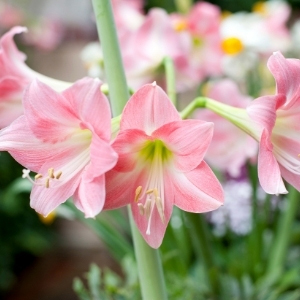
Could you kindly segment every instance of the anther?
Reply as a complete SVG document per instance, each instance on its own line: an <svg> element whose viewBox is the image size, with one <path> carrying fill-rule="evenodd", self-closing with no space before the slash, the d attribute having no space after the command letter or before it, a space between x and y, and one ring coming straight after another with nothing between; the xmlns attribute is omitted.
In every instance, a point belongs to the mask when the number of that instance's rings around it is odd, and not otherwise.
<svg viewBox="0 0 300 300"><path fill-rule="evenodd" d="M146 192L144 193L149 194L153 193L154 190L152 189L147 190Z"/></svg>
<svg viewBox="0 0 300 300"><path fill-rule="evenodd" d="M37 180L43 177L43 175L41 174L36 174L35 176L35 180Z"/></svg>
<svg viewBox="0 0 300 300"><path fill-rule="evenodd" d="M61 177L62 173L62 171L60 171L56 174L55 178L58 179Z"/></svg>
<svg viewBox="0 0 300 300"><path fill-rule="evenodd" d="M50 184L50 178L46 178L45 183L45 187L48 188L49 188Z"/></svg>
<svg viewBox="0 0 300 300"><path fill-rule="evenodd" d="M54 173L54 168L49 168L48 171L49 178L55 179L53 178L55 178Z"/></svg>
<svg viewBox="0 0 300 300"><path fill-rule="evenodd" d="M140 196L142 192L142 186L139 186L136 188L134 201L137 202L139 201Z"/></svg>

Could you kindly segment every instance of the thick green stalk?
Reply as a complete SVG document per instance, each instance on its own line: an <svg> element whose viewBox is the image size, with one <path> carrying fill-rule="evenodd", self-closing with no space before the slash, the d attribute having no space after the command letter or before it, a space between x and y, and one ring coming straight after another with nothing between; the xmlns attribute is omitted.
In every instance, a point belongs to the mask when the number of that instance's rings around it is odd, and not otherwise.
<svg viewBox="0 0 300 300"><path fill-rule="evenodd" d="M163 300L167 300L167 293L164 278L163 270L160 257L158 250L153 249L148 246L139 232L133 219L130 208L128 208L129 214L130 223L133 237L134 244L136 257L138 264L138 272L140 281L142 296L143 300L152 300L156 299Z"/></svg>
<svg viewBox="0 0 300 300"><path fill-rule="evenodd" d="M175 106L177 105L176 92L176 91L175 72L173 60L169 57L165 57L164 59L164 63L166 79L167 93L170 99Z"/></svg>
<svg viewBox="0 0 300 300"><path fill-rule="evenodd" d="M122 113L123 108L129 98L129 94L119 48L112 11L110 0L92 0L97 23L97 27L103 51L105 72L107 81L109 88L109 92L113 115L116 116ZM167 300L167 295L161 262L158 250L150 248L138 231L132 219L131 213L129 213L136 257L139 271L140 282L143 298L145 300L155 300L153 299Z"/></svg>
<svg viewBox="0 0 300 300"><path fill-rule="evenodd" d="M290 187L289 191L288 200L288 204L286 209L281 215L278 225L276 235L275 235L273 244L271 248L271 252L269 258L267 272L270 274L274 273L275 271L282 270L284 262L286 257L291 235L292 225L295 219L300 202L299 192L294 188Z"/></svg>
<svg viewBox="0 0 300 300"><path fill-rule="evenodd" d="M129 98L129 94L122 62L119 45L114 22L111 4L111 0L92 0L94 12L96 18L97 28L103 52L105 73L109 89L109 94L111 102L112 112L114 116L121 114L126 103Z"/></svg>
<svg viewBox="0 0 300 300"><path fill-rule="evenodd" d="M192 1L190 0L175 0L175 3L177 11L181 13L186 14L189 12L192 5Z"/></svg>
<svg viewBox="0 0 300 300"><path fill-rule="evenodd" d="M208 283L209 283L213 299L217 299L218 295L220 295L220 282L218 274L218 270L214 260L213 253L210 240L208 236L208 231L205 222L200 214L190 213L186 213L187 220L188 220L193 238L192 242L193 242L197 257L203 263L207 275Z"/></svg>

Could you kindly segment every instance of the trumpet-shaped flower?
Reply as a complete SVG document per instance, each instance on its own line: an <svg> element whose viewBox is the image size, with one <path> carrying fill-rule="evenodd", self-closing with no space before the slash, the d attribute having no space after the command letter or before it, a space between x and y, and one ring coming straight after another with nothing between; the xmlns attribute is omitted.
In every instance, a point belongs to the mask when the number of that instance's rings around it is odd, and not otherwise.
<svg viewBox="0 0 300 300"><path fill-rule="evenodd" d="M104 173L112 168L117 160L117 155L110 145L110 110L108 101L100 89L100 80L84 78L59 94L40 81L34 80L25 91L23 100L24 108L24 114L17 119L9 126L0 131L0 151L7 151L21 164L28 169L24 171L23 178L27 177L33 184L31 195L31 206L39 213L46 216L58 206L72 196L76 207L84 212L86 217L93 217L100 212L104 204L105 194L105 180ZM37 173L33 181L29 175L29 169Z"/></svg>
<svg viewBox="0 0 300 300"><path fill-rule="evenodd" d="M299 120L300 116L300 89L299 85L300 61L297 59L285 59L281 52L275 52L269 59L268 66L275 79L277 87L277 95L260 97L251 103L247 109L249 115L255 122L261 126L262 130L260 141L258 161L258 168L260 183L266 192L272 194L287 193L282 178L282 177L300 191L300 160L298 156L300 152L299 136L300 132Z"/></svg>
<svg viewBox="0 0 300 300"><path fill-rule="evenodd" d="M131 98L124 109L120 125L120 132L112 146L119 155L119 159L114 169L106 174L107 184L107 197L104 208L109 209L120 207L130 203L136 224L144 238L151 247L156 248L160 246L174 205L186 211L200 213L217 209L223 202L223 194L222 187L212 171L203 160L206 151L210 143L213 132L213 123L196 120L181 120L180 116L162 89L154 83L142 87Z"/></svg>
<svg viewBox="0 0 300 300"><path fill-rule="evenodd" d="M25 54L19 51L16 46L13 39L14 35L24 32L28 29L18 26L13 28L1 37L0 42L0 128L6 127L14 120L23 113L22 98L23 91L32 80L36 78L48 84L56 90L60 91L70 85L70 84L49 78L38 73L29 68L24 62L26 58Z"/></svg>

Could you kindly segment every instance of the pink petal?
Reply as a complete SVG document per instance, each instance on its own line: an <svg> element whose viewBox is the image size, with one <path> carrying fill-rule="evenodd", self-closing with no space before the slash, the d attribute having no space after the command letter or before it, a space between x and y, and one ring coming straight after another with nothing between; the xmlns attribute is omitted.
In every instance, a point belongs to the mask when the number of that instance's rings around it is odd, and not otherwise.
<svg viewBox="0 0 300 300"><path fill-rule="evenodd" d="M9 31L1 37L0 42L0 77L11 75L20 76L21 74L24 75L24 71L29 74L31 70L26 66L24 62L26 58L25 54L19 51L13 39L14 35L28 31L25 27L16 26Z"/></svg>
<svg viewBox="0 0 300 300"><path fill-rule="evenodd" d="M153 132L152 137L154 138L161 139L165 143L167 148L171 151L174 156L176 167L181 171L190 171L199 165L203 158L210 144L213 133L213 123L196 120L184 120L166 124Z"/></svg>
<svg viewBox="0 0 300 300"><path fill-rule="evenodd" d="M146 141L150 139L150 137L146 135L143 131L135 129L129 129L120 132L113 144L113 147L118 154L119 158L117 163L114 169L120 172L128 172L133 170L136 165L137 161L137 154L145 144Z"/></svg>
<svg viewBox="0 0 300 300"><path fill-rule="evenodd" d="M175 121L181 120L180 116L176 109L171 102L164 91L160 87L155 84L148 84L139 89L129 100L127 104L124 109L122 117L120 126L121 130L130 129L139 129L145 131L149 136L153 131L166 124Z"/></svg>
<svg viewBox="0 0 300 300"><path fill-rule="evenodd" d="M8 76L0 80L0 129L8 126L18 117L23 114L22 96L23 92L24 86L20 79L13 77L8 77Z"/></svg>
<svg viewBox="0 0 300 300"><path fill-rule="evenodd" d="M28 124L33 134L38 138L45 142L55 143L63 140L73 134L76 129L80 129L80 121L76 116L74 109L71 105L70 101L44 84L36 80L34 80L25 91L23 101L24 109L28 122Z"/></svg>
<svg viewBox="0 0 300 300"><path fill-rule="evenodd" d="M299 83L298 76L300 72L300 61L297 59L285 59L283 55L279 52L275 52L269 59L268 66L274 77L276 81L277 89L277 93L280 94L286 95L286 103L283 105L287 108L294 104L295 101L298 101L299 97L300 89Z"/></svg>
<svg viewBox="0 0 300 300"><path fill-rule="evenodd" d="M273 131L272 130L275 124L276 118L276 110L278 103L282 101L285 97L282 95L276 95L274 96L263 96L254 100L247 108L247 112L251 119L252 119L262 126L262 127L267 129L269 133Z"/></svg>
<svg viewBox="0 0 300 300"><path fill-rule="evenodd" d="M279 165L282 177L290 184L295 187L299 192L300 190L300 174L296 174L291 172L281 165Z"/></svg>
<svg viewBox="0 0 300 300"><path fill-rule="evenodd" d="M126 205L133 201L132 195L132 191L135 191L137 187L135 184L136 173L134 170L133 172L121 173L111 170L105 174L106 190L106 199L104 205L104 209L115 209Z"/></svg>
<svg viewBox="0 0 300 300"><path fill-rule="evenodd" d="M224 201L224 196L222 187L218 180L212 171L206 163L203 160L198 166L198 167L191 171L186 173L179 173L173 176L174 186L175 200L174 204L181 209L189 212L200 213L211 211L216 209L222 205Z"/></svg>
<svg viewBox="0 0 300 300"><path fill-rule="evenodd" d="M88 175L87 177L85 172L83 172L80 183L78 187L73 196L73 200L76 207L84 213L86 218L92 218L96 216L102 209L104 204L105 198L105 176L103 175L96 178L91 182Z"/></svg>
<svg viewBox="0 0 300 300"><path fill-rule="evenodd" d="M166 173L164 175L164 205L165 223L163 223L160 217L156 206L154 207L150 225L150 235L146 234L148 225L148 220L146 216L140 214L137 203L131 201L131 206L133 217L138 228L143 237L148 244L153 248L158 248L161 244L169 221L172 213L174 198L174 190L171 179L170 175ZM145 186L147 178L147 172L142 172L138 177L135 186ZM134 199L135 193L135 188L131 194L131 199Z"/></svg>
<svg viewBox="0 0 300 300"><path fill-rule="evenodd" d="M30 206L38 212L44 216L46 216L61 204L65 202L68 198L72 196L77 188L80 177L78 173L73 179L56 188L47 188L43 186L34 185L30 197Z"/></svg>
<svg viewBox="0 0 300 300"><path fill-rule="evenodd" d="M275 157L273 154L273 146L270 141L270 137L267 131L265 129L262 134L259 148L258 163L258 175L260 183L265 192L271 194L277 194L275 195L287 193L287 191L282 180L279 166Z"/></svg>
<svg viewBox="0 0 300 300"><path fill-rule="evenodd" d="M62 94L65 98L69 100L70 104L78 118L78 119L82 120L82 125L97 133L98 136L107 141L110 139L110 131L111 115L110 108L108 100L104 94L100 91L101 84L100 80L96 79L88 78L84 78L74 83L70 88L65 90Z"/></svg>
<svg viewBox="0 0 300 300"><path fill-rule="evenodd" d="M92 138L92 142L90 146L90 149L91 155L89 167L90 171L90 180L101 175L110 170L114 167L117 162L118 158L117 154L112 147L108 142L104 141L94 134Z"/></svg>
<svg viewBox="0 0 300 300"><path fill-rule="evenodd" d="M32 171L39 172L43 165L47 162L50 164L44 168L52 168L55 162L54 158L64 159L69 162L74 157L81 153L87 146L86 142L84 141L74 144L74 142L67 140L60 143L53 144L43 143L33 135L29 127L25 116L21 116L8 127L0 131L0 151L7 151L21 164Z"/></svg>

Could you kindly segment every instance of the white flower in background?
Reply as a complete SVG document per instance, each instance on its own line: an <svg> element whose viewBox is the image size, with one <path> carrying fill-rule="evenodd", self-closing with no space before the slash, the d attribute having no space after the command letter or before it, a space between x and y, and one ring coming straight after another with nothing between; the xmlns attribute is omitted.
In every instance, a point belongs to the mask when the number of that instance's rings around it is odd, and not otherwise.
<svg viewBox="0 0 300 300"><path fill-rule="evenodd" d="M85 46L80 55L81 59L82 60L84 65L87 70L89 77L104 79L104 62L102 49L99 43L97 42L91 42Z"/></svg>
<svg viewBox="0 0 300 300"><path fill-rule="evenodd" d="M214 226L214 231L216 235L221 236L225 234L227 229L229 229L233 232L239 235L245 235L251 231L252 227L252 204L251 200L252 194L252 188L250 183L247 180L241 181L230 180L223 184L224 194L225 192L225 198L224 205L218 209L209 213L209 219Z"/></svg>
<svg viewBox="0 0 300 300"><path fill-rule="evenodd" d="M290 8L286 2L276 1L258 2L254 5L252 13L240 12L230 15L223 20L220 28L222 40L222 47L225 55L222 64L223 70L225 74L237 80L244 79L250 70L256 68L258 63L261 58L268 56L275 51L286 52L290 47L291 41L289 32L286 23L290 14Z"/></svg>

